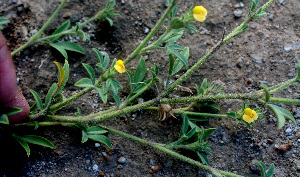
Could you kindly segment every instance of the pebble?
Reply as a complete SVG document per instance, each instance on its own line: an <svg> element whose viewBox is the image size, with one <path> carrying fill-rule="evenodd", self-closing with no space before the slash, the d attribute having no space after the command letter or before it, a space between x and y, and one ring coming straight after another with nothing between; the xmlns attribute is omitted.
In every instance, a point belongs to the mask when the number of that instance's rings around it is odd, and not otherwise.
<svg viewBox="0 0 300 177"><path fill-rule="evenodd" d="M273 140L271 139L267 139L267 141L269 144L273 143Z"/></svg>
<svg viewBox="0 0 300 177"><path fill-rule="evenodd" d="M287 135L291 135L292 131L292 129L290 128L286 129L285 131Z"/></svg>
<svg viewBox="0 0 300 177"><path fill-rule="evenodd" d="M86 160L86 164L90 164L90 160Z"/></svg>
<svg viewBox="0 0 300 177"><path fill-rule="evenodd" d="M296 160L296 163L297 171L300 171L300 160Z"/></svg>
<svg viewBox="0 0 300 177"><path fill-rule="evenodd" d="M272 21L274 18L273 14L272 16L271 14L269 17L269 21L270 19Z"/></svg>
<svg viewBox="0 0 300 177"><path fill-rule="evenodd" d="M241 2L239 3L234 5L235 8L243 8L244 6L245 5Z"/></svg>
<svg viewBox="0 0 300 177"><path fill-rule="evenodd" d="M299 130L296 134L296 138L299 139L300 139L300 132Z"/></svg>
<svg viewBox="0 0 300 177"><path fill-rule="evenodd" d="M285 0L279 0L279 3L282 4L283 4Z"/></svg>
<svg viewBox="0 0 300 177"><path fill-rule="evenodd" d="M95 143L95 147L100 147L100 143Z"/></svg>
<svg viewBox="0 0 300 177"><path fill-rule="evenodd" d="M123 164L127 163L126 162L126 158L122 157L121 156L118 160L118 163Z"/></svg>
<svg viewBox="0 0 300 177"><path fill-rule="evenodd" d="M94 171L98 171L98 165L94 164L96 165L93 165L93 169Z"/></svg>
<svg viewBox="0 0 300 177"><path fill-rule="evenodd" d="M243 12L242 10L238 9L233 12L234 16L238 18L242 16Z"/></svg>
<svg viewBox="0 0 300 177"><path fill-rule="evenodd" d="M284 46L284 50L287 51L300 49L300 42L298 42L294 44L288 44Z"/></svg>
<svg viewBox="0 0 300 177"><path fill-rule="evenodd" d="M144 33L147 34L148 34L150 30L148 29L150 28L145 27Z"/></svg>
<svg viewBox="0 0 300 177"><path fill-rule="evenodd" d="M263 57L262 57L257 54L251 54L250 56L254 59L256 63L261 64L262 64L262 61Z"/></svg>
<svg viewBox="0 0 300 177"><path fill-rule="evenodd" d="M252 160L250 164L250 170L254 172L255 173L259 174L260 173L260 169L258 163L257 165L257 160Z"/></svg>

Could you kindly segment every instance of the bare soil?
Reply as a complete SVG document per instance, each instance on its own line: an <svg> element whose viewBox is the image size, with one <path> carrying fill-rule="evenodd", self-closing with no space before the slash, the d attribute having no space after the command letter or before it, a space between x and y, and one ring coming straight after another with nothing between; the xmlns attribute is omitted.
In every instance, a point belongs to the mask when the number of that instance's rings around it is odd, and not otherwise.
<svg viewBox="0 0 300 177"><path fill-rule="evenodd" d="M56 146L54 150L31 145L31 156L27 157L23 148L3 131L0 137L1 147L0 176L154 176L210 176L207 172L148 147L112 134L108 135L113 147L110 152L103 144L96 148L95 142L90 141L81 145L81 133L72 128L58 127L46 128L40 127L36 132L31 129L21 129L19 133L40 135L47 138ZM297 74L295 64L300 58L300 39L300 0L279 0L266 10L267 15L252 22L246 32L224 45L182 85L189 87L199 84L206 78L221 85L225 93L247 93L260 89L260 84L274 85L292 78ZM281 131L277 129L277 119L267 110L263 121L259 121L250 129L244 124L235 125L235 122L227 119L213 118L202 124L205 128L213 127L217 129L208 140L212 145L212 155L209 160L212 167L246 176L259 176L259 170L255 160L263 161L269 167L273 162L275 166L274 176L282 177L289 176L300 176L300 106L278 104L292 113L296 118L297 126L288 121ZM67 97L79 91L73 84L80 79L88 76L81 63L87 63L94 67L97 61L92 47L108 53L111 58L124 59L140 43L159 19L166 8L166 0L117 0L116 11L121 16L113 18L114 24L111 28L106 21L92 23L84 29L91 37L91 42L83 42L75 38L70 39L78 42L86 50L86 55L70 54L70 79L63 94ZM200 32L191 36L187 31L177 44L190 47L189 65L191 66L205 54L221 38L224 28L227 34L240 24L248 14L249 0L211 0L201 1L183 0L179 2L178 14L182 14L194 5L203 5L208 11L207 20L203 23L193 23ZM46 21L59 5L59 1L35 0L2 0L0 4L0 15L9 18L11 22L3 31L11 51L25 43ZM16 68L19 86L31 105L35 102L29 90L32 89L45 96L52 83L57 81L55 61L64 62L63 57L48 46L36 45L26 49L13 58ZM156 111L141 111L109 120L104 124L145 139L161 143L173 141L178 137L182 120L170 118L161 122ZM60 24L69 19L74 26L76 22L85 20L92 16L105 5L106 1L98 0L73 0L68 2L44 33L51 34ZM92 92L57 113L73 115L78 107L86 114L106 109L114 104L112 98L109 105L103 105L96 92ZM145 56L148 66L159 65L160 78L166 78L168 66L168 58L164 51L153 51ZM217 101L222 113L235 111L241 107L243 101L235 100ZM299 85L294 85L273 96L300 99ZM129 91L126 75L117 76L124 88L119 95L124 98ZM292 140L292 149L280 154L276 149L283 144L287 144L288 140ZM153 98L157 93L154 88L140 97L146 100ZM239 9L243 12L241 17L236 17L233 12ZM118 164L119 157L125 157L126 164ZM149 168L160 167L154 174L149 173ZM153 39L157 39L163 32L163 27ZM181 70L172 80L173 81L185 71ZM136 63L132 63L128 68L133 71ZM174 95L189 94L176 91ZM182 152L191 157L196 155ZM103 157L104 151L109 156ZM253 107L258 105L251 103ZM92 168L98 167L98 171Z"/></svg>

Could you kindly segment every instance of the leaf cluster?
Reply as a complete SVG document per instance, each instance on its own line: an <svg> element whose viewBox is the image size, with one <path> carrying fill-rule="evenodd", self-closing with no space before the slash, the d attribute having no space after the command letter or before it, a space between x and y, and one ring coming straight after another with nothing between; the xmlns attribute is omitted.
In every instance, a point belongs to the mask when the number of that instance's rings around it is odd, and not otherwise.
<svg viewBox="0 0 300 177"><path fill-rule="evenodd" d="M165 145L165 147L172 149L172 148L177 149L183 149L195 152L199 157L202 162L203 163L208 165L209 163L207 157L207 155L211 155L210 149L209 148L210 144L203 141L207 138L212 134L215 129L216 128L204 129L202 126L201 128L194 123L190 120L189 119L186 114L182 114L183 122L179 137L180 138L176 141Z"/></svg>

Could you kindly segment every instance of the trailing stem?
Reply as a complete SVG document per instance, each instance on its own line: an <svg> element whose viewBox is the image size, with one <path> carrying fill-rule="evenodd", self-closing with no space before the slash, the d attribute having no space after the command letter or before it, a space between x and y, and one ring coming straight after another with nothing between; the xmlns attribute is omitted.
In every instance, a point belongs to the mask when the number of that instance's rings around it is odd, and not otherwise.
<svg viewBox="0 0 300 177"><path fill-rule="evenodd" d="M132 112L136 111L152 106L156 104L162 104L179 103L183 103L211 101L221 100L228 99L244 99L257 101L258 100L265 95L263 94L265 93L252 93L248 94L226 94L222 95L206 96L201 96L174 98L169 98L171 99L165 98L160 100L154 99L148 101L143 103L132 106L129 106L119 110L116 110L108 112L109 113L99 115L99 113L89 115L89 116L76 117L72 116L62 116L50 115L46 116L51 120L53 121L74 122L100 122L108 119L126 114Z"/></svg>
<svg viewBox="0 0 300 177"><path fill-rule="evenodd" d="M65 3L66 1L67 0L63 0L63 1L60 5L48 20L42 27L28 42L21 46L17 49L11 53L11 56L14 56L15 55L29 46L37 39L48 26L53 20L58 13L61 9Z"/></svg>
<svg viewBox="0 0 300 177"><path fill-rule="evenodd" d="M173 8L179 0L173 0L172 2L166 10L165 12L161 18L157 23L153 29L151 31L146 37L142 43L130 54L124 62L125 65L133 60L141 51L154 35L158 30L166 19ZM54 112L60 109L69 103L73 101L87 93L93 90L93 88L85 88L78 93L66 99L62 102L57 104L50 107L50 111ZM111 73L110 72L109 77L105 77L108 75L109 71L108 71L97 81L96 86L98 86L107 79L116 75L116 72Z"/></svg>
<svg viewBox="0 0 300 177"><path fill-rule="evenodd" d="M220 170L219 170L203 164L197 161L180 154L165 147L164 148L164 144L149 142L148 141L137 137L118 130L104 126L100 125L97 125L100 127L110 132L126 138L140 143L146 145L148 145L158 150L174 157L183 161L187 162L191 164L199 167L207 171L213 175L216 176L222 176L237 177L241 177L241 176L236 174Z"/></svg>

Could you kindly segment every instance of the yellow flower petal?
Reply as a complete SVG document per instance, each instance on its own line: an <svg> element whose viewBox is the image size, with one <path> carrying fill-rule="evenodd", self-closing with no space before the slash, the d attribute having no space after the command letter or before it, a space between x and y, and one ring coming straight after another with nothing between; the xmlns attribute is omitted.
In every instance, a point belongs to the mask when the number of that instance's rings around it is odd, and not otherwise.
<svg viewBox="0 0 300 177"><path fill-rule="evenodd" d="M243 116L243 120L249 123L253 122L255 120L249 116L245 114Z"/></svg>
<svg viewBox="0 0 300 177"><path fill-rule="evenodd" d="M193 10L195 15L196 14L197 14L206 16L207 14L207 10L202 6L195 6L194 10Z"/></svg>
<svg viewBox="0 0 300 177"><path fill-rule="evenodd" d="M194 13L193 15L196 20L201 22L205 21L206 17L206 16L198 14L196 14Z"/></svg>
<svg viewBox="0 0 300 177"><path fill-rule="evenodd" d="M118 60L114 66L115 69L120 73L124 73L126 71L125 66L122 60Z"/></svg>
<svg viewBox="0 0 300 177"><path fill-rule="evenodd" d="M252 116L255 121L258 117L257 113L253 110L252 111Z"/></svg>

